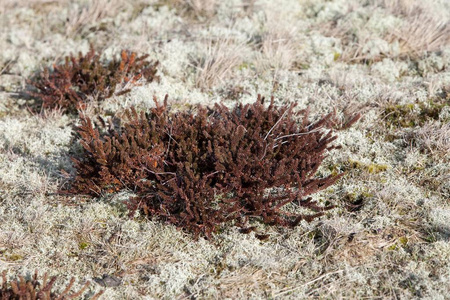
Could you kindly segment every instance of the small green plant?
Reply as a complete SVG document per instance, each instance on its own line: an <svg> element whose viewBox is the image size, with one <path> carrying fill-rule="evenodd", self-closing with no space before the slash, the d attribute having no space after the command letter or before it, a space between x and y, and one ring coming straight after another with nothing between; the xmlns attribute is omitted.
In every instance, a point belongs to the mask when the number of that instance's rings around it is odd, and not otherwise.
<svg viewBox="0 0 450 300"><path fill-rule="evenodd" d="M25 280L24 276L19 276L19 280L8 281L6 277L6 271L2 271L2 285L0 291L0 299L5 300L20 300L24 299L35 300L54 300L73 299L82 296L90 284L90 282L86 282L78 292L70 293L71 290L75 281L73 277L62 293L59 294L52 291L53 286L58 277L55 276L48 280L48 275L45 273L42 280L38 280L38 273L36 269L34 276L29 280ZM103 290L89 298L92 300L98 299L103 294Z"/></svg>
<svg viewBox="0 0 450 300"><path fill-rule="evenodd" d="M124 94L130 91L129 86L137 83L141 79L150 82L159 78L156 76L158 61L146 61L148 55L138 56L133 52L122 50L120 60L114 59L108 63L103 62L100 58L100 54L96 53L92 46L90 50L85 56L79 53L78 57L72 56L66 57L64 63L54 65L52 70L47 68L28 82L35 88L29 94L41 101L40 109L47 109L60 108L70 112L76 112L76 110L85 106L87 102L92 100L101 101L110 97L115 94L119 95Z"/></svg>
<svg viewBox="0 0 450 300"><path fill-rule="evenodd" d="M126 119L105 121L99 118L98 129L88 117L82 117L78 131L84 151L82 156L73 159L77 173L69 192L84 193L95 196L128 188L137 195L129 200L128 205L131 211L140 210L146 215L155 216L178 227L209 237L224 223L231 222L245 230L249 220L258 220L267 225L294 226L302 220L311 221L333 207L320 205L307 196L333 184L342 174L333 175L322 178L313 177L328 151L337 148L331 144L336 138L330 129L335 125L334 115L330 114L313 123L308 120L308 110L294 112L295 105L277 107L272 101L266 108L263 98L259 97L255 103L246 105L238 104L233 109L217 104L212 108L197 106L194 111L168 112L166 96L163 106L156 101L156 107L147 112L138 113L135 109L128 110ZM311 210L313 214L295 214L282 209L288 203ZM358 115L349 122L357 121Z"/></svg>

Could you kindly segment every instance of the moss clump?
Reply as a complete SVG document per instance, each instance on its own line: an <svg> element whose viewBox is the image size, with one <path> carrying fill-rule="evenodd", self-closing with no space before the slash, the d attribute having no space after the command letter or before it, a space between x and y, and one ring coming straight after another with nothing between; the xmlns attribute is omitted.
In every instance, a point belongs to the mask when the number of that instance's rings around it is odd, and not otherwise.
<svg viewBox="0 0 450 300"><path fill-rule="evenodd" d="M406 248L409 240L408 239L406 236L402 236L398 238L395 243L394 243L390 246L388 248L389 251L396 251L401 249L402 248Z"/></svg>
<svg viewBox="0 0 450 300"><path fill-rule="evenodd" d="M434 100L430 100L426 102L420 102L413 104L413 103L401 105L390 105L385 108L382 114L382 117L388 127L394 127L409 128L422 125L431 120L438 120L443 107L450 106L450 99L439 98Z"/></svg>
<svg viewBox="0 0 450 300"><path fill-rule="evenodd" d="M360 192L349 192L343 195L342 197L343 203L344 201L344 207L348 210L346 211L355 212L361 210L362 208L369 199L373 198L374 194L369 191L364 191Z"/></svg>
<svg viewBox="0 0 450 300"><path fill-rule="evenodd" d="M388 165L380 164L375 164L373 163L366 166L367 173L368 172L372 174L378 174L378 173L386 171L388 169Z"/></svg>
<svg viewBox="0 0 450 300"><path fill-rule="evenodd" d="M343 172L347 172L351 170L360 170L366 172L370 174L378 174L388 170L389 169L389 165L372 163L366 164L362 162L350 159L348 161L341 165L335 164L328 166L329 171L330 171L332 176L334 176L338 174L343 171Z"/></svg>
<svg viewBox="0 0 450 300"><path fill-rule="evenodd" d="M79 245L78 244L80 250L83 250L89 247L89 243L85 242L80 242Z"/></svg>
<svg viewBox="0 0 450 300"><path fill-rule="evenodd" d="M399 243L403 246L406 246L408 242L408 238L405 236L403 236L398 239Z"/></svg>
<svg viewBox="0 0 450 300"><path fill-rule="evenodd" d="M12 254L6 257L7 259L8 260L14 262L18 261L23 260L23 256L19 254Z"/></svg>
<svg viewBox="0 0 450 300"><path fill-rule="evenodd" d="M385 108L383 114L383 118L389 127L395 126L393 127L414 127L416 124L415 114L414 110L415 106L414 104L407 104L405 105L391 105Z"/></svg>

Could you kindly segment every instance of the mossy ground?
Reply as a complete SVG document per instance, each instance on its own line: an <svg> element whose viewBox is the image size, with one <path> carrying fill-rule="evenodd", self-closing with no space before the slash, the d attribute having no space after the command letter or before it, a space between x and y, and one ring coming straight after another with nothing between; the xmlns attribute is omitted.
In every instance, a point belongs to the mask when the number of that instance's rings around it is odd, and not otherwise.
<svg viewBox="0 0 450 300"><path fill-rule="evenodd" d="M240 1L174 1L141 0L126 2L117 0L77 1L18 1L4 0L0 6L0 240L0 269L8 269L8 276L33 274L35 269L65 278L67 283L73 275L80 284L106 274L122 278L121 285L107 288L101 299L246 298L402 298L445 299L450 291L450 163L449 93L450 87L450 47L448 37L426 41L412 32L447 33L450 16L448 1L292 1ZM342 119L347 113L360 112L364 117L350 129L340 132L337 142L343 149L332 151L319 171L319 175L345 171L347 175L336 184L315 196L319 201L337 203L338 207L312 223L302 223L294 229L264 228L270 237L262 242L252 233L245 235L230 227L223 228L212 241L196 240L171 226L136 216L131 220L122 202L130 190L92 200L79 196L65 197L51 194L67 183L60 169L73 173L70 157L78 149L71 144L74 118L53 110L42 116L33 114L25 108L34 101L23 94L27 79L37 71L71 53L88 52L90 43L104 50L107 59L125 48L160 60L160 81L133 88L128 95L110 98L99 107L107 116L132 105L144 108L153 105L153 95L161 99L168 93L173 107L182 109L196 103L211 104L222 99L230 106L238 99L250 103L258 95L273 96L280 103L297 102L300 109L310 107L312 118L336 109ZM429 18L421 27L413 22L413 11L420 8L421 17ZM104 287L92 284L91 295ZM232 65L214 64L215 61L231 61ZM98 111L87 107L86 115Z"/></svg>

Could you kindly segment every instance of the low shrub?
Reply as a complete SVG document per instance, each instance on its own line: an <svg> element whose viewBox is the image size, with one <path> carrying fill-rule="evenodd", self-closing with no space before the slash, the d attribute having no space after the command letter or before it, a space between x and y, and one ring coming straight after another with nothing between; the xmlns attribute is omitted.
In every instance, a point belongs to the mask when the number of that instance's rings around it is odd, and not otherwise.
<svg viewBox="0 0 450 300"><path fill-rule="evenodd" d="M81 53L76 57L72 55L65 58L64 63L54 65L52 70L46 68L28 82L35 88L28 93L41 101L39 109L47 109L60 108L69 112L76 112L77 109L82 108L89 100L96 100L100 101L108 98L115 94L119 95L124 94L130 91L129 85L136 84L140 78L149 82L159 78L156 75L158 62L145 60L149 55L138 56L133 52L122 50L120 60L114 59L108 64L100 59L101 55L96 53L92 46L90 50L85 56Z"/></svg>
<svg viewBox="0 0 450 300"><path fill-rule="evenodd" d="M167 105L167 97L162 105L155 100L157 106L148 112L139 113L133 108L127 111L125 120L99 120L97 129L89 118L83 116L78 131L84 151L82 156L73 159L77 172L69 192L87 194L95 196L124 189L131 189L136 195L127 202L132 212L139 210L150 216L156 216L165 221L193 232L196 236L203 235L208 237L226 222L232 222L244 230L252 218L270 225L294 226L302 220L310 221L333 207L320 205L306 197L331 185L343 174L318 178L314 176L327 152L336 148L332 143L336 138L330 128L337 124L334 115L329 114L314 122L308 121L308 110L294 111L295 104L277 107L272 100L266 108L262 97L252 104L239 104L230 109L220 103L211 108L196 106L195 111L169 112ZM314 213L299 214L287 212L281 208L290 203L308 209ZM356 121L357 116L349 122Z"/></svg>
<svg viewBox="0 0 450 300"><path fill-rule="evenodd" d="M38 272L36 271L31 280L25 280L24 276L19 276L19 279L8 282L6 275L6 271L2 271L2 285L0 291L0 299L5 300L17 300L21 299L38 300L54 300L73 299L82 296L90 284L89 282L85 283L81 289L78 292L70 293L75 280L73 277L62 293L58 294L52 291L53 286L58 277L55 276L48 280L47 272L44 276L42 280L38 280ZM98 299L103 292L100 292L88 298L92 300Z"/></svg>

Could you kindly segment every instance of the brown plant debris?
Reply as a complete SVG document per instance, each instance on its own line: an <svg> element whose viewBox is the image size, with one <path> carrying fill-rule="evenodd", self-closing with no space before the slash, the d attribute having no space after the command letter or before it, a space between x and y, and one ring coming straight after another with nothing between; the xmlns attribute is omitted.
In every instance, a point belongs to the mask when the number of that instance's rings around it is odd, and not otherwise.
<svg viewBox="0 0 450 300"><path fill-rule="evenodd" d="M333 184L342 174L318 178L314 176L324 158L327 151L338 148L330 144L337 138L332 133L331 127L335 124L335 115L330 113L314 123L308 120L308 110L294 111L295 104L279 107L274 104L273 98L268 106L264 106L264 99L259 96L255 104L239 104L230 109L222 104L216 104L212 109L197 105L195 113L189 111L172 113L167 109L167 95L163 105L156 101L156 107L147 112L138 113L134 108L127 111L126 122L111 119L107 122L101 119L96 129L90 119L82 116L78 131L84 151L83 157L73 158L77 173L69 192L87 194L95 196L124 189L132 190L136 195L127 202L131 211L140 210L146 215L153 216L199 235L209 236L225 223L231 222L242 228L248 227L248 221L256 220L269 225L294 226L302 220L310 221L335 206L322 206L306 197ZM288 204L311 210L312 214L291 213L281 209Z"/></svg>
<svg viewBox="0 0 450 300"><path fill-rule="evenodd" d="M0 299L5 300L17 300L21 299L38 300L56 300L73 299L82 296L88 287L90 283L86 282L78 292L70 293L76 278L72 278L62 293L58 294L52 291L53 286L57 278L56 276L48 280L48 276L46 272L41 282L38 278L37 269L31 280L25 280L24 276L19 276L19 279L8 282L6 275L6 271L2 271L2 285L0 291ZM103 290L89 298L92 300L98 299L103 294Z"/></svg>
<svg viewBox="0 0 450 300"><path fill-rule="evenodd" d="M121 95L130 91L129 86L137 84L140 79L150 82L154 80L158 80L158 76L156 76L158 61L147 61L146 58L150 55L145 55L139 56L134 52L122 50L120 60L114 59L107 64L100 59L101 55L95 52L93 46L86 55L79 53L78 57L72 55L65 58L64 63L53 65L53 70L47 68L28 82L36 89L28 93L43 102L40 108L45 109L61 108L70 112L76 112L77 109L83 108L88 101L95 100L100 101L108 98L114 95Z"/></svg>

